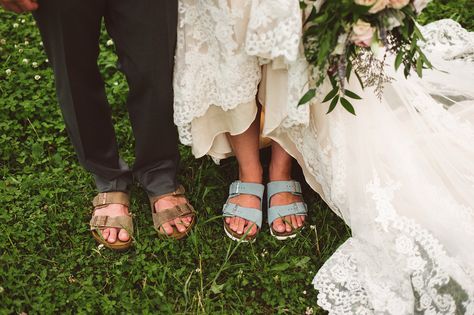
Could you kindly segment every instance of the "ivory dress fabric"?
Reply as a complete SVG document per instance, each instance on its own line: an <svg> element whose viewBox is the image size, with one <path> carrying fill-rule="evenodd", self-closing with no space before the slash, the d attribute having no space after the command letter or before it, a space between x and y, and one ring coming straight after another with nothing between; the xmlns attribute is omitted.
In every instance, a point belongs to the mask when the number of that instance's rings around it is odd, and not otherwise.
<svg viewBox="0 0 474 315"><path fill-rule="evenodd" d="M238 134L246 130L256 116L256 96L265 107L265 122L262 133L281 144L302 166L307 182L351 228L352 237L340 247L318 272L312 283L318 291L318 304L332 314L474 314L474 93L474 37L453 21L444 20L423 29L428 39L425 49L438 70L427 72L422 80L412 77L408 80L398 73L388 70L394 81L386 86L381 101L368 89L362 90L357 82L349 82L349 88L364 98L354 103L358 116L353 116L341 108L326 116L327 105L320 102L330 89L329 83L321 87L317 99L310 104L298 107L298 101L310 85L309 69L301 52L301 14L298 0L181 0L175 75L175 120L183 143L192 146L194 154L198 157L208 154L219 160L233 154L225 133Z"/></svg>

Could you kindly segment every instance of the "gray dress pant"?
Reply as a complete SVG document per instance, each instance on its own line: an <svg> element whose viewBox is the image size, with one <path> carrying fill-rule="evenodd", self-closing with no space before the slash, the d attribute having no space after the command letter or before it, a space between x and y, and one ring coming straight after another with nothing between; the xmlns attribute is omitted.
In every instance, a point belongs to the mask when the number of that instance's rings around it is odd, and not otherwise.
<svg viewBox="0 0 474 315"><path fill-rule="evenodd" d="M40 9L33 14L39 27L47 54L54 71L58 98L69 135L80 162L94 177L99 191L127 191L134 176L151 196L159 195L173 191L177 186L176 176L179 160L177 131L173 123L173 99L172 80L177 22L177 0L39 0ZM126 77L129 87L127 107L136 141L134 166L131 170L119 156L117 143L103 81L97 64L100 32L102 20L115 44L120 66Z"/></svg>

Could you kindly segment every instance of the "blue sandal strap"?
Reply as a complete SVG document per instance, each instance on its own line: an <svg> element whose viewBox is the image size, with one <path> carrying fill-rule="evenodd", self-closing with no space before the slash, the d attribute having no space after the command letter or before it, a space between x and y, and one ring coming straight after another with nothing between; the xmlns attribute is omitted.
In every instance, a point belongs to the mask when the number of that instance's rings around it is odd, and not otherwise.
<svg viewBox="0 0 474 315"><path fill-rule="evenodd" d="M296 202L288 205L274 206L269 208L268 211L268 224L271 225L275 219L283 217L290 215L307 215L308 209L307 210L307 205L303 202Z"/></svg>
<svg viewBox="0 0 474 315"><path fill-rule="evenodd" d="M244 219L255 223L258 227L260 229L262 225L262 213L259 209L242 207L238 205L230 203L226 203L223 207L223 216L226 217L239 217Z"/></svg>
<svg viewBox="0 0 474 315"><path fill-rule="evenodd" d="M239 181L235 181L230 185L229 192L229 197L234 197L238 195L243 194L252 195L262 199L264 194L265 186L261 184L255 183L248 183Z"/></svg>
<svg viewBox="0 0 474 315"><path fill-rule="evenodd" d="M302 195L302 191L300 183L294 180L289 180L291 181L277 181L269 182L267 185L267 192L268 204L270 204L270 199L276 194L284 192L287 192L300 196Z"/></svg>

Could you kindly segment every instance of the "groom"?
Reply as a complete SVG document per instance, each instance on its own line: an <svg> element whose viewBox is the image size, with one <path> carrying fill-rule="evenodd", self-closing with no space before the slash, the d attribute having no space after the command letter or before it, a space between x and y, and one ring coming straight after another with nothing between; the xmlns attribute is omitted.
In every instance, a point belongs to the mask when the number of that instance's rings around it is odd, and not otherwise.
<svg viewBox="0 0 474 315"><path fill-rule="evenodd" d="M0 4L6 9L17 13L32 11L39 27L47 54L54 71L58 98L69 135L80 162L94 177L99 194L95 200L95 214L100 220L95 226L102 240L107 246L119 242L123 244L130 244L130 230L121 227L130 227L128 191L134 175L146 190L152 201L154 217L164 211L165 218L158 218L160 233L186 232L193 220L193 213L184 211L173 217L170 208L191 208L178 185L176 176L179 159L177 133L173 124L173 101L172 78L177 22L177 0L0 0ZM104 20L108 32L115 42L121 70L125 73L129 86L127 106L136 141L134 166L131 170L120 157L104 86L97 63L99 51L99 39L102 20ZM106 225L107 218L112 222L129 222L123 225Z"/></svg>

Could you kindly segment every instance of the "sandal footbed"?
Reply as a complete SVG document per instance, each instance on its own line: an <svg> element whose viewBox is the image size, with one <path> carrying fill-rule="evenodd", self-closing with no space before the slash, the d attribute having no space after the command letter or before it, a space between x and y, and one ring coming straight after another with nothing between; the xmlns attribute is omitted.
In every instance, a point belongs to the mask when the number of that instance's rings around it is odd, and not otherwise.
<svg viewBox="0 0 474 315"><path fill-rule="evenodd" d="M242 237L246 234L239 234L235 232L231 229L229 224L227 224L224 220L224 227L228 233L229 233L234 237L238 239L242 239ZM257 232L253 235L248 235L248 233L244 239L243 237L243 240L248 241L254 240L256 238L260 231L261 230L257 228Z"/></svg>
<svg viewBox="0 0 474 315"><path fill-rule="evenodd" d="M92 235L97 242L101 244L110 249L119 251L121 250L125 250L130 248L132 244L132 238L125 242L122 241L117 239L115 243L110 243L103 239L103 237L98 234L97 231L92 231Z"/></svg>
<svg viewBox="0 0 474 315"><path fill-rule="evenodd" d="M192 221L191 221L189 226L187 227L185 231L181 232L178 231L176 227L177 226L172 226L173 230L173 233L169 235L161 232L155 228L155 230L157 230L158 235L163 238L166 239L173 238L171 239L179 240L184 238L189 235L189 233L194 226L196 221L196 216L194 213L192 216Z"/></svg>

